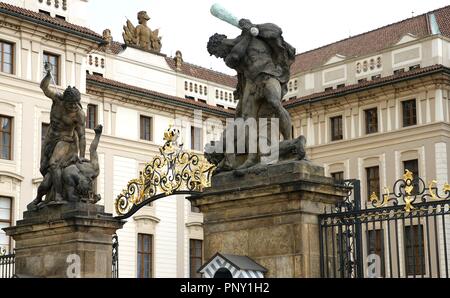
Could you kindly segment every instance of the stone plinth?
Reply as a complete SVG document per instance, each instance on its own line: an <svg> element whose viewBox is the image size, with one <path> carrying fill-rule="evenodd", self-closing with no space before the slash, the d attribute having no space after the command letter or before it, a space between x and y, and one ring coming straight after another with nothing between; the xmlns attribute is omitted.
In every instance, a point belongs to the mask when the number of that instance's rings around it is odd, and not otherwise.
<svg viewBox="0 0 450 298"><path fill-rule="evenodd" d="M217 252L221 253L248 256L269 270L265 277L320 277L319 227L318 216L324 212L325 207L329 208L345 197L347 193L346 189L336 186L331 178L325 177L323 168L306 161L291 161L269 166L263 166L241 177L236 176L232 172L219 174L213 177L212 186L199 196L189 198L194 206L199 207L204 216L204 256L207 261Z"/></svg>
<svg viewBox="0 0 450 298"><path fill-rule="evenodd" d="M77 277L86 278L112 278L112 237L118 229L122 228L124 222L113 219L112 215L104 212L104 207L85 203L70 203L66 204L59 204L45 207L37 211L25 212L23 220L17 222L17 226L5 229L6 233L16 241L16 274L20 276L55 278Z"/></svg>

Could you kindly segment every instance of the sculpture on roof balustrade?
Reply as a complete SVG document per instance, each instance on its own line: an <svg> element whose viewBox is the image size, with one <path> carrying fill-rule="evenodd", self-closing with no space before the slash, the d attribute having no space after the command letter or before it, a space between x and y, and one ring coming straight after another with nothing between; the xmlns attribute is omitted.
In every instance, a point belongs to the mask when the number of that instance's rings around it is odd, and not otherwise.
<svg viewBox="0 0 450 298"><path fill-rule="evenodd" d="M162 37L159 36L159 28L153 31L149 28L147 24L150 19L146 11L140 11L137 16L139 25L135 27L129 19L126 24L123 28L123 37L125 44L147 50L159 53L161 50L162 45L161 41Z"/></svg>

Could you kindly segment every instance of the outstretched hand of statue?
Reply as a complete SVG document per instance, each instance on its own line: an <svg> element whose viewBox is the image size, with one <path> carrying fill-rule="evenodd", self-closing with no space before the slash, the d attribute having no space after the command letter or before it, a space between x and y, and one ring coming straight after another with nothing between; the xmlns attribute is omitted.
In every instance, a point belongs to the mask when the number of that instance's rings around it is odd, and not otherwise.
<svg viewBox="0 0 450 298"><path fill-rule="evenodd" d="M242 19L239 21L239 25L242 30L250 31L250 29L254 26L249 19Z"/></svg>
<svg viewBox="0 0 450 298"><path fill-rule="evenodd" d="M52 70L52 66L49 62L45 62L44 65L44 69L48 75L49 74L50 74Z"/></svg>
<svg viewBox="0 0 450 298"><path fill-rule="evenodd" d="M259 35L259 31L257 27L248 19L242 19L239 21L239 25L241 29L245 32L247 32L256 37L257 36Z"/></svg>

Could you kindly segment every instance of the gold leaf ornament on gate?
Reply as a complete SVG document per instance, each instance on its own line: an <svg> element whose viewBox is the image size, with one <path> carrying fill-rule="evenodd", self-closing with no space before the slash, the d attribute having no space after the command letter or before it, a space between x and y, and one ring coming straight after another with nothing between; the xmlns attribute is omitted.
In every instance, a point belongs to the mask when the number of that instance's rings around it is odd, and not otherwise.
<svg viewBox="0 0 450 298"><path fill-rule="evenodd" d="M189 193L202 192L205 188L210 187L212 174L216 167L212 165L202 156L183 150L183 144L179 144L180 130L171 127L164 132L164 145L159 148L160 155L154 157L150 162L146 164L139 178L131 180L121 194L116 198L115 205L116 212L119 216L126 215L133 207L138 206L147 200L160 195L169 196L182 192Z"/></svg>

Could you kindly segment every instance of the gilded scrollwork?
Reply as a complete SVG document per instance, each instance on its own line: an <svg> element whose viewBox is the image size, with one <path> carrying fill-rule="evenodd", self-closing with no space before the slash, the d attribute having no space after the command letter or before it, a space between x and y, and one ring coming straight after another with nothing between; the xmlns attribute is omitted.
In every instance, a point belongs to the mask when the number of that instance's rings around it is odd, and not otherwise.
<svg viewBox="0 0 450 298"><path fill-rule="evenodd" d="M438 188L436 180L432 180L430 183L426 184L422 178L413 176L415 175L409 170L405 170L403 177L395 182L392 193L389 188L385 187L385 193L382 202L375 193L370 196L369 200L373 207L378 208L388 206L390 201L395 206L402 204L404 204L404 210L409 213L416 209L415 205L419 203L424 203L430 200L440 201L450 199L450 186L447 182L444 185L441 193Z"/></svg>
<svg viewBox="0 0 450 298"><path fill-rule="evenodd" d="M188 193L202 192L204 188L210 187L212 174L215 168L202 156L183 150L183 144L178 144L179 130L169 128L164 135L165 144L160 149L160 155L153 158L150 162L145 165L144 169L140 174L139 178L131 180L127 186L117 198L115 203L116 213L120 216L124 216L133 208L138 208L148 200L160 196L170 196L181 192Z"/></svg>

